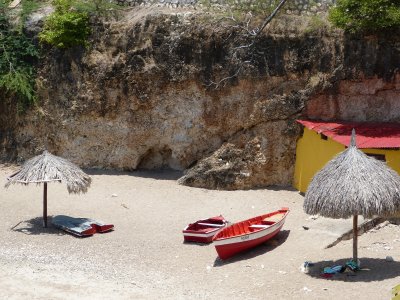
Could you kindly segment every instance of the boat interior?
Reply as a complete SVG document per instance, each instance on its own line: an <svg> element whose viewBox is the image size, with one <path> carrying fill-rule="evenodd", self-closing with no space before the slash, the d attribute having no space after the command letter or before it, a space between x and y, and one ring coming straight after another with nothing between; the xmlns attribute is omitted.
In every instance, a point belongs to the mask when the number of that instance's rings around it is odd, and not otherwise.
<svg viewBox="0 0 400 300"><path fill-rule="evenodd" d="M236 223L226 228L217 234L214 238L227 238L235 236L248 234L262 230L269 227L283 219L287 211L278 211L273 213L260 216L244 221Z"/></svg>
<svg viewBox="0 0 400 300"><path fill-rule="evenodd" d="M225 226L225 223L222 223L222 221L219 221L219 223L215 222L216 223L212 223L212 221L204 221L206 222L201 222L190 224L186 230L196 231L205 232L210 231L221 228Z"/></svg>

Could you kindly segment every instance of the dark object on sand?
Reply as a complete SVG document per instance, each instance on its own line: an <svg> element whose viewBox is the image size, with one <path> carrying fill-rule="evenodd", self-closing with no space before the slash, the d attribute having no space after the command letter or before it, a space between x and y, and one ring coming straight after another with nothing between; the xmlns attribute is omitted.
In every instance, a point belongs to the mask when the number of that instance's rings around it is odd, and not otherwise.
<svg viewBox="0 0 400 300"><path fill-rule="evenodd" d="M76 236L81 237L90 236L96 233L104 233L110 231L114 229L114 225L91 219L85 218L75 218L67 216L61 215L53 217L52 222L55 226L63 230Z"/></svg>

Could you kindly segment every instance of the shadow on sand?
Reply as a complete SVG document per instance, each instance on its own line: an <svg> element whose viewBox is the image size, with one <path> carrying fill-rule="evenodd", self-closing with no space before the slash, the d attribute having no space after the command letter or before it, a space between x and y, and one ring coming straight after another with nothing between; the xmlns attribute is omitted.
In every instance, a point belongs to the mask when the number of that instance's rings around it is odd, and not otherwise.
<svg viewBox="0 0 400 300"><path fill-rule="evenodd" d="M46 228L43 227L43 218L41 217L37 217L29 220L21 221L12 227L10 230L22 233L28 235L50 235L48 234L64 235L65 233L59 229L57 228L51 223L52 217L48 217L48 227Z"/></svg>
<svg viewBox="0 0 400 300"><path fill-rule="evenodd" d="M194 246L192 245L197 246L209 246L213 244L211 243L205 243L195 242L187 241L183 241L183 243L181 244L185 245Z"/></svg>
<svg viewBox="0 0 400 300"><path fill-rule="evenodd" d="M359 282L364 282L379 281L387 279L394 278L400 276L400 262L388 262L384 259L372 258L360 258L361 266L361 270L355 272L347 271L343 273L334 274L331 278L326 278L322 276L323 270L326 267L331 267L337 265L344 265L350 259L343 259L335 261L326 261L316 262L313 266L309 268L307 275L311 277L326 280L340 281Z"/></svg>
<svg viewBox="0 0 400 300"><path fill-rule="evenodd" d="M218 256L214 262L214 267L219 267L233 263L250 259L254 257L265 254L265 253L273 250L283 244L287 239L291 230L282 230L278 235L272 239L256 247L242 253L240 253L226 260L221 260Z"/></svg>
<svg viewBox="0 0 400 300"><path fill-rule="evenodd" d="M100 175L125 176L129 176L143 178L148 178L158 180L171 180L175 181L185 175L185 171L181 171L170 169L160 169L154 170L138 169L130 171L102 170L104 169L85 169L84 171L89 175ZM248 190L260 190L283 191L290 191L297 192L297 190L290 186L269 186L267 187L256 187ZM202 187L202 189L208 190L207 187ZM208 189L211 190L215 189Z"/></svg>
<svg viewBox="0 0 400 300"><path fill-rule="evenodd" d="M293 187L289 186L267 186L269 187L259 188L262 190L280 191L289 191L298 192L298 190Z"/></svg>
<svg viewBox="0 0 400 300"><path fill-rule="evenodd" d="M136 177L149 178L159 180L176 180L184 175L182 171L178 171L169 169L153 170L145 170L123 171L107 170L97 169L84 169L85 172L90 175L101 175L124 176L131 176Z"/></svg>

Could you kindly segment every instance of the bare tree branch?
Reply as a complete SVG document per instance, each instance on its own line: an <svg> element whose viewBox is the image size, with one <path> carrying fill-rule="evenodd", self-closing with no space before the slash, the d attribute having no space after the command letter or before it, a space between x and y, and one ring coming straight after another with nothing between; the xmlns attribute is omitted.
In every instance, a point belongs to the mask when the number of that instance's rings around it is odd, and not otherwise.
<svg viewBox="0 0 400 300"><path fill-rule="evenodd" d="M210 86L214 85L216 89L220 87L223 82L225 85L226 81L227 81L236 77L237 77L240 71L243 66L239 66L239 67L233 75L226 77L223 78L217 82L210 81L210 83L206 86Z"/></svg>
<svg viewBox="0 0 400 300"><path fill-rule="evenodd" d="M272 20L282 7L285 3L288 0L281 0L281 1L271 14L266 18L258 31L256 32L255 37L257 37L265 28Z"/></svg>
<svg viewBox="0 0 400 300"><path fill-rule="evenodd" d="M221 19L226 19L234 22L234 25L228 26L233 29L239 29L242 33L241 37L246 40L250 39L250 42L246 44L241 44L237 46L232 48L234 50L231 54L231 62L235 61L239 66L234 74L223 78L216 82L212 81L206 86L215 86L215 88L219 88L224 82L224 84L229 80L237 77L242 70L245 64L249 64L253 60L240 61L240 54L249 56L253 59L255 55L254 53L255 49L254 46L258 37L263 31L266 27L273 19L287 1L288 0L281 0L275 8L264 20L259 28L250 28L253 15L250 13L247 14L245 20L242 22L236 19L231 10L230 13L231 13L230 17L224 17ZM230 39L234 35L231 32L226 40Z"/></svg>

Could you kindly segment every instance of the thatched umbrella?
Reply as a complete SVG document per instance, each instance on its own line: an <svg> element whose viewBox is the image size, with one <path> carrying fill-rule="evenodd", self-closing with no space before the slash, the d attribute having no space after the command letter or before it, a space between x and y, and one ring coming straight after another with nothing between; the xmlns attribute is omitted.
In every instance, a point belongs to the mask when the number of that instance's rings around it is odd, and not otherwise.
<svg viewBox="0 0 400 300"><path fill-rule="evenodd" d="M91 183L91 178L78 167L65 159L53 155L46 151L45 151L40 155L35 157L25 162L21 169L16 173L7 178L9 180L5 185L6 188L12 184L17 183L24 184L35 183L39 184L44 182L43 205L43 217L44 227L47 227L47 183L54 181L62 182L66 183L67 187L69 193L85 193L90 185Z"/></svg>
<svg viewBox="0 0 400 300"><path fill-rule="evenodd" d="M400 176L393 170L388 167L385 163L368 156L356 148L355 132L353 128L350 146L325 165L313 178L306 192L304 203L304 211L309 214L318 214L325 217L334 218L348 218L353 216L353 260L357 263L357 256L358 214L365 217L380 216L390 216L400 211Z"/></svg>

